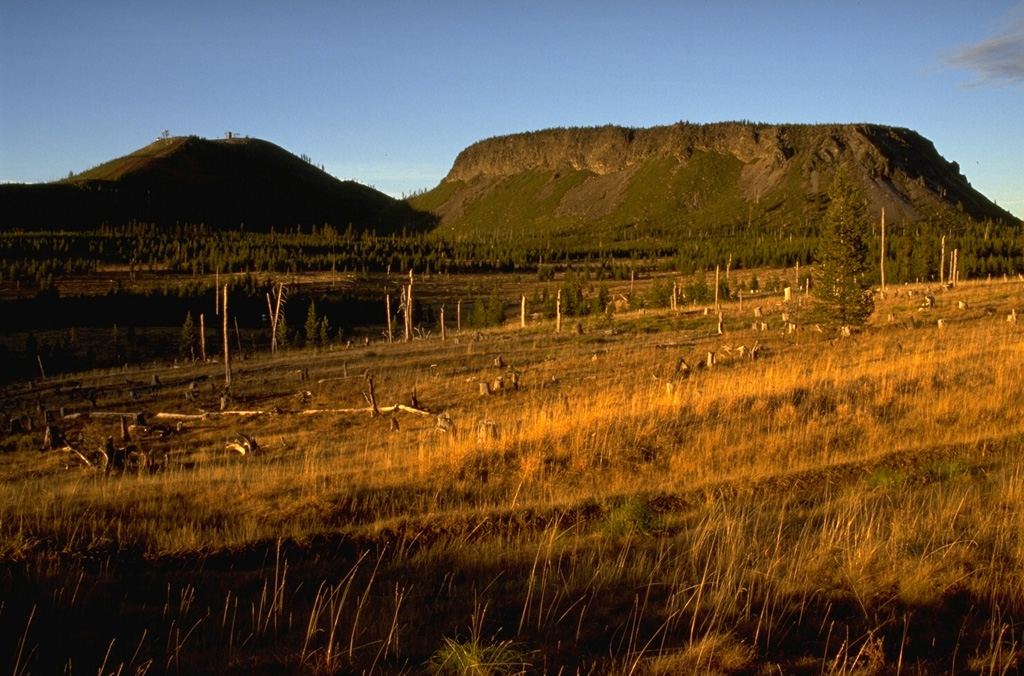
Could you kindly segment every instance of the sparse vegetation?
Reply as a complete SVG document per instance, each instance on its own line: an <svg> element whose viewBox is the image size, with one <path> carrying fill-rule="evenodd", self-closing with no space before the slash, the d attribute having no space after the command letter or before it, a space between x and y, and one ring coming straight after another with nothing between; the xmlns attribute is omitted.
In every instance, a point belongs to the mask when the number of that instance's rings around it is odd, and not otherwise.
<svg viewBox="0 0 1024 676"><path fill-rule="evenodd" d="M1014 411L1023 370L1020 327L1006 320L1022 297L1020 281L976 282L937 293L935 307L918 310L921 288L890 293L860 333L837 341L804 325L809 299L763 296L765 332L749 324L750 304L723 300L724 335L701 310L636 310L580 318L583 334L558 334L542 317L481 332L354 348L250 355L233 378L228 411L218 413L218 363L103 370L7 385L0 466L0 644L15 673L521 673L655 674L678 673L1014 673L1020 663L1015 628L1024 609L1021 546L1024 425ZM40 404L68 415L55 421L71 444L86 455L120 433L118 418L87 417L88 411L143 411L146 424L129 432L151 463L97 472L63 450L40 453L42 429L8 435L25 414L41 421ZM366 372L371 373L380 407L415 399L432 417L399 411L373 418L365 408ZM223 444L240 432L259 440L261 454L238 456ZM481 397L476 384L500 376L507 385ZM800 328L785 332L782 313Z"/></svg>

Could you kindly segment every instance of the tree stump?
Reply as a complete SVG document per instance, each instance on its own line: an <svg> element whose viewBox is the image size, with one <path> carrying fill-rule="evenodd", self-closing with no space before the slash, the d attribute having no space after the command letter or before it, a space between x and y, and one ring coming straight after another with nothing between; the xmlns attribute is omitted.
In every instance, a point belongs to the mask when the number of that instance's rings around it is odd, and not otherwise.
<svg viewBox="0 0 1024 676"><path fill-rule="evenodd" d="M447 412L439 415L435 418L435 431L439 433L454 435L456 432L456 427L454 423Z"/></svg>
<svg viewBox="0 0 1024 676"><path fill-rule="evenodd" d="M234 438L225 443L225 451L230 451L242 456L251 455L259 455L262 451L255 438L239 432Z"/></svg>
<svg viewBox="0 0 1024 676"><path fill-rule="evenodd" d="M490 383L483 381L479 383L479 396L487 396L491 394Z"/></svg>
<svg viewBox="0 0 1024 676"><path fill-rule="evenodd" d="M477 431L477 439L478 443L485 443L489 441L497 441L500 437L499 427L494 421L484 420L479 425Z"/></svg>
<svg viewBox="0 0 1024 676"><path fill-rule="evenodd" d="M44 438L43 451L54 450L67 446L67 443L61 430L56 425L47 425L45 431Z"/></svg>

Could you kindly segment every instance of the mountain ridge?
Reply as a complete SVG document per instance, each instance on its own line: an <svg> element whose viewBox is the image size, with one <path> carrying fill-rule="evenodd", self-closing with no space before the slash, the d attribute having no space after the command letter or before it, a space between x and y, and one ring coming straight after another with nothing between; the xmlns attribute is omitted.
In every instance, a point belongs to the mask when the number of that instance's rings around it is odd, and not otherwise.
<svg viewBox="0 0 1024 676"><path fill-rule="evenodd" d="M194 136L164 137L135 151L54 183L0 186L0 200L12 226L33 228L58 226L75 230L96 227L104 223L150 222L159 224L202 223L215 228L247 228L255 230L326 224L385 233L428 228L432 223L429 215L415 212L408 204L355 181L342 181L269 141L238 137L210 140Z"/></svg>

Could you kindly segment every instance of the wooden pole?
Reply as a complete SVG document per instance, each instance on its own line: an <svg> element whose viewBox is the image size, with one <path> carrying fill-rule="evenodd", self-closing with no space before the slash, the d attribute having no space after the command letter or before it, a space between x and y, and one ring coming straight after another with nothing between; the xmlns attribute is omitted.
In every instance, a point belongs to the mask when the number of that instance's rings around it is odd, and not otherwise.
<svg viewBox="0 0 1024 676"><path fill-rule="evenodd" d="M715 287L715 304L716 312L720 311L719 294L719 286L720 266L716 264Z"/></svg>
<svg viewBox="0 0 1024 676"><path fill-rule="evenodd" d="M404 341L407 342L411 339L411 315L412 293L411 286L407 286L404 292L404 312L403 316L404 322Z"/></svg>
<svg viewBox="0 0 1024 676"><path fill-rule="evenodd" d="M228 288L226 283L223 289L223 306L222 310L223 320L222 330L223 338L223 343L225 375L225 388L229 388L231 384L230 344L229 335L228 312Z"/></svg>
<svg viewBox="0 0 1024 676"><path fill-rule="evenodd" d="M408 300L408 311L406 319L408 326L407 332L408 334L408 340L411 340L414 321L413 316L413 271L411 268L409 271Z"/></svg>
<svg viewBox="0 0 1024 676"><path fill-rule="evenodd" d="M885 234L885 211L883 206L881 213L881 247L880 264L881 290L882 294L886 293L885 270L885 259L886 255Z"/></svg>
<svg viewBox="0 0 1024 676"><path fill-rule="evenodd" d="M562 292L560 288L557 293L556 300L556 332L560 332L562 323Z"/></svg>
<svg viewBox="0 0 1024 676"><path fill-rule="evenodd" d="M940 269L940 284L945 284L945 252L946 238L944 234L941 239L941 246Z"/></svg>
<svg viewBox="0 0 1024 676"><path fill-rule="evenodd" d="M446 339L445 318L444 314L446 309L443 304L440 309L440 326L441 340L445 341Z"/></svg>
<svg viewBox="0 0 1024 676"><path fill-rule="evenodd" d="M387 336L387 340L389 344L393 342L393 332L391 312L390 294L386 294L386 314Z"/></svg>
<svg viewBox="0 0 1024 676"><path fill-rule="evenodd" d="M199 319L199 327L200 349L200 355L203 362L205 363L207 359L206 353L205 336L205 331L204 314L200 312Z"/></svg>
<svg viewBox="0 0 1024 676"><path fill-rule="evenodd" d="M521 298L521 328L526 328L526 297L524 294Z"/></svg>
<svg viewBox="0 0 1024 676"><path fill-rule="evenodd" d="M457 332L461 334L461 311L462 301L460 298L457 302Z"/></svg>

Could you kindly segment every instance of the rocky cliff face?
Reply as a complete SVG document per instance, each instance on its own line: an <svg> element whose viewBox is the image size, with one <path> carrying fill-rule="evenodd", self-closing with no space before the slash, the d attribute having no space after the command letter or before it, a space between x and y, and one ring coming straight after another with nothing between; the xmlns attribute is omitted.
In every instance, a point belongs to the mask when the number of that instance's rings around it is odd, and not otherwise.
<svg viewBox="0 0 1024 676"><path fill-rule="evenodd" d="M644 129L615 127L555 129L498 137L478 142L461 152L441 185L425 200L446 225L457 229L462 220L480 221L479 207L492 211L487 205L496 190L517 193L503 196L501 220L513 222L517 208L534 224L568 215L608 222L634 218L638 208L631 200L644 199L649 217L685 214L690 218L708 217L727 220L751 217L752 210L771 207L776 217L794 219L819 205L836 172L842 170L857 183L875 214L883 208L894 219L916 220L941 211L958 210L973 218L1011 222L1016 219L972 188L955 163L942 158L929 140L908 129L866 124L834 125L771 125L744 123L682 124ZM542 189L524 177L546 175Z"/></svg>
<svg viewBox="0 0 1024 676"><path fill-rule="evenodd" d="M644 129L635 129L611 126L596 128L555 129L493 138L474 144L460 153L445 181L470 180L478 176L506 176L539 168L582 170L604 175L623 170L657 156L672 156L684 161L696 151L709 151L733 155L745 163L761 160L783 161L793 153L780 127L763 128L740 124L692 125L682 123L673 126Z"/></svg>

